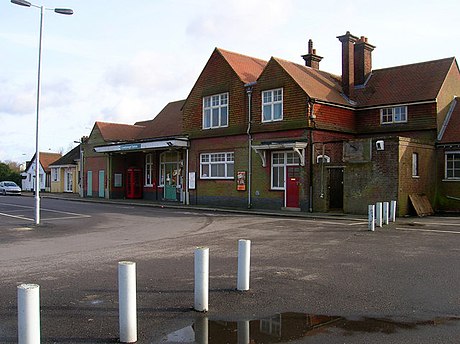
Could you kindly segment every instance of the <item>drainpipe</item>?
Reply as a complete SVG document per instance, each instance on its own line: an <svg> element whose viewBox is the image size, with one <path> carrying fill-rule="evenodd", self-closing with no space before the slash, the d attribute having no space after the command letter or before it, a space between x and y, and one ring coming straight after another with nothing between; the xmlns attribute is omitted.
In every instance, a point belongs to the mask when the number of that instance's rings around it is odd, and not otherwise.
<svg viewBox="0 0 460 344"><path fill-rule="evenodd" d="M310 99L307 104L307 108L309 109L309 131L310 153L310 165L309 198L309 212L313 212L313 173L314 153L313 130L313 129L316 125L315 121L316 117L314 113L314 109L315 99Z"/></svg>
<svg viewBox="0 0 460 344"><path fill-rule="evenodd" d="M185 190L185 204L188 205L190 204L189 199L189 149L187 146L186 153L186 168L185 175L186 173L185 180L186 185Z"/></svg>
<svg viewBox="0 0 460 344"><path fill-rule="evenodd" d="M246 92L248 96L248 125L247 129L248 141L248 194L248 202L247 206L249 210L252 207L251 198L252 164L252 139L251 130L252 118L251 114L252 110L252 96L253 86L256 85L256 82L252 82L244 85L246 89Z"/></svg>

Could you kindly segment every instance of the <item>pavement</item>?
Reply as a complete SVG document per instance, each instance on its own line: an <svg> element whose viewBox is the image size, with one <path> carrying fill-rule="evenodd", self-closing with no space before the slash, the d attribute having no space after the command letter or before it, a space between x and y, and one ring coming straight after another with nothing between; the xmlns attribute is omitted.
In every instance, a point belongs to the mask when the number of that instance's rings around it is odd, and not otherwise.
<svg viewBox="0 0 460 344"><path fill-rule="evenodd" d="M74 193L47 193L44 192L40 193L40 198L59 199L106 204L122 204L132 206L137 206L172 209L186 209L202 211L215 211L227 213L254 215L272 216L276 216L298 218L335 219L345 219L353 221L367 221L367 216L355 214L348 214L341 212L306 212L294 210L278 210L254 208L249 209L217 207L211 207L199 205L185 205L181 203L158 201L153 201L141 199L117 199L95 198L83 197ZM34 197L33 193L29 192L23 192L24 196Z"/></svg>

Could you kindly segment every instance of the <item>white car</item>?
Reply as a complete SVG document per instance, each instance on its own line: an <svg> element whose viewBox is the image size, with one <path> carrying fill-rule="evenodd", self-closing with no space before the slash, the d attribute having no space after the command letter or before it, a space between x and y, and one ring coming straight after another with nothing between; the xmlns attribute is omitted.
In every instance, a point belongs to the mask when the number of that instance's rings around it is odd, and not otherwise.
<svg viewBox="0 0 460 344"><path fill-rule="evenodd" d="M3 195L21 195L21 189L15 182L9 181L4 181L0 182L0 194Z"/></svg>

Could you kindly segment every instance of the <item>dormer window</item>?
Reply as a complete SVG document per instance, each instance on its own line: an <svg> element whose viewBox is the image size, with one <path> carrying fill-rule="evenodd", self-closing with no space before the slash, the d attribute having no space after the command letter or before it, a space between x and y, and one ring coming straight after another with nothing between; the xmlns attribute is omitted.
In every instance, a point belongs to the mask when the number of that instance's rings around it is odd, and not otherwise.
<svg viewBox="0 0 460 344"><path fill-rule="evenodd" d="M283 119L283 88L278 89L270 90L262 92L262 122L268 122L279 121Z"/></svg>
<svg viewBox="0 0 460 344"><path fill-rule="evenodd" d="M228 92L220 94L209 96L203 98L203 129L208 129L219 128L228 126Z"/></svg>
<svg viewBox="0 0 460 344"><path fill-rule="evenodd" d="M407 106L399 106L401 107L397 107L387 108L381 109L381 124L405 123L407 122Z"/></svg>

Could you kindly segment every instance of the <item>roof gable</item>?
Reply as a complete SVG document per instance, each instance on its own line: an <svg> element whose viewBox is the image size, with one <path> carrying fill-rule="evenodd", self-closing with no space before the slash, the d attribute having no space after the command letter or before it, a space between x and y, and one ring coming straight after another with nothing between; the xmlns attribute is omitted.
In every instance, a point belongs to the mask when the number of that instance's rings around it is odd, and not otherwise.
<svg viewBox="0 0 460 344"><path fill-rule="evenodd" d="M267 61L233 52L218 48L216 48L216 51L221 54L243 83L248 83L255 82L258 78L267 64Z"/></svg>
<svg viewBox="0 0 460 344"><path fill-rule="evenodd" d="M456 97L453 101L451 108L449 112L446 117L442 130L440 134L440 140L439 140L441 144L456 143L460 143L460 98Z"/></svg>
<svg viewBox="0 0 460 344"><path fill-rule="evenodd" d="M371 75L365 86L355 89L355 95L358 106L363 107L391 104L400 104L421 101L436 100L445 79L453 63L455 63L455 57L401 66L371 71Z"/></svg>

